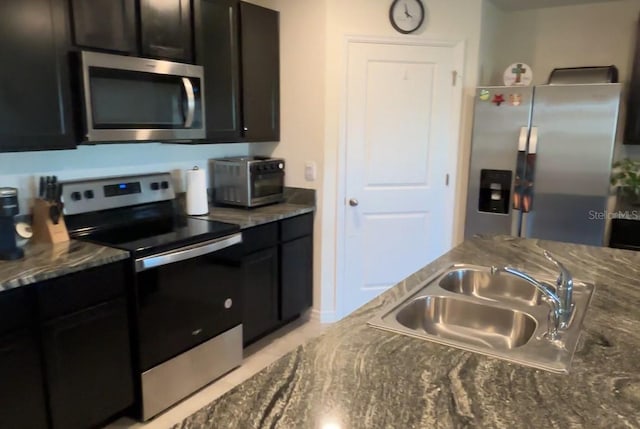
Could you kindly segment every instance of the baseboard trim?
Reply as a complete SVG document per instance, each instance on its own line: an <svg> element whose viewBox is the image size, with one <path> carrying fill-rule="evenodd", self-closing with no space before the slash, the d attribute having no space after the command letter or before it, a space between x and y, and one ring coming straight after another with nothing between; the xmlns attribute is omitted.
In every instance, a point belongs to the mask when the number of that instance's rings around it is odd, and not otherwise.
<svg viewBox="0 0 640 429"><path fill-rule="evenodd" d="M335 311L322 311L314 308L310 312L310 320L316 321L322 324L328 324L333 323L337 321L337 315Z"/></svg>

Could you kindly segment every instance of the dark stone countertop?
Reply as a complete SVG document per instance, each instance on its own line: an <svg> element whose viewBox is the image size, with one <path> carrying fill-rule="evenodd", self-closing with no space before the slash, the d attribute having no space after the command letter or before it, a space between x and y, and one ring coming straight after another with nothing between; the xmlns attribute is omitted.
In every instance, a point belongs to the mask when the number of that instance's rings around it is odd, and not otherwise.
<svg viewBox="0 0 640 429"><path fill-rule="evenodd" d="M640 427L640 252L636 252L500 236L475 238L462 244L332 326L321 336L296 349L173 428L368 428L450 428L454 427L521 428L599 428ZM569 376L556 374L369 327L365 323L384 307L440 270L456 262L484 265L513 265L534 273L556 273L540 252L547 248L572 270L575 279L596 283L595 295L586 316L581 336Z"/></svg>
<svg viewBox="0 0 640 429"><path fill-rule="evenodd" d="M193 216L198 218L226 222L240 225L241 229L244 229L300 215L315 211L314 205L306 204L296 204L286 202L248 209L243 208L225 207L211 207L209 214L204 216Z"/></svg>
<svg viewBox="0 0 640 429"><path fill-rule="evenodd" d="M52 244L26 244L25 249L25 258L14 261L0 261L0 292L58 277L90 268L99 266L125 259L129 256L128 252L85 242L72 240L66 243Z"/></svg>

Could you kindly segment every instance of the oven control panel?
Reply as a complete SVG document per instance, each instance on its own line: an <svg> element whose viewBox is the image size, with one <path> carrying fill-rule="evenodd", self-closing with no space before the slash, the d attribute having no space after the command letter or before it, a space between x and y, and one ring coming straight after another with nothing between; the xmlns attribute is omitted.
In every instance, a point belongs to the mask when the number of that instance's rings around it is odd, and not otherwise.
<svg viewBox="0 0 640 429"><path fill-rule="evenodd" d="M143 175L104 178L63 182L62 200L64 204L64 214L69 215L110 209L160 201L171 200L175 198L175 194L172 184L170 173L156 173Z"/></svg>

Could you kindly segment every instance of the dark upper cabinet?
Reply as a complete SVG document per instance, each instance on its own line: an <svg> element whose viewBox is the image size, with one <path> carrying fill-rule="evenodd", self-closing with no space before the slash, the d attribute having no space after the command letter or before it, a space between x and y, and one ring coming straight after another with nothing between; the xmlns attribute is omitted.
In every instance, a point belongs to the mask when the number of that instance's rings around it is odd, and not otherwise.
<svg viewBox="0 0 640 429"><path fill-rule="evenodd" d="M239 0L193 0L194 23L195 63L203 66L205 70L205 89L207 140L218 142L231 142L238 141L241 137L240 108L239 44L239 23L238 18Z"/></svg>
<svg viewBox="0 0 640 429"><path fill-rule="evenodd" d="M141 48L143 56L164 59L181 62L192 62L192 23L191 0L140 0L140 26Z"/></svg>
<svg viewBox="0 0 640 429"><path fill-rule="evenodd" d="M68 53L70 34L68 25L66 0L1 0L0 5L0 57L4 59L0 71L0 152L74 148L76 146L72 116Z"/></svg>
<svg viewBox="0 0 640 429"><path fill-rule="evenodd" d="M92 48L123 53L133 54L137 53L136 18L136 0L71 0L71 13L75 45L84 48Z"/></svg>
<svg viewBox="0 0 640 429"><path fill-rule="evenodd" d="M280 137L279 62L279 12L248 3L240 2L241 53L242 99L242 118L243 136L246 141L278 141Z"/></svg>

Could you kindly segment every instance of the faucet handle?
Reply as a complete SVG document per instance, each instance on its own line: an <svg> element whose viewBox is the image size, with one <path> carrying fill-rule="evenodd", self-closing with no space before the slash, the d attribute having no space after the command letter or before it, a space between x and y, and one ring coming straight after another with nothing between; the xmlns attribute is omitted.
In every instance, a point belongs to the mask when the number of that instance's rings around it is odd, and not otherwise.
<svg viewBox="0 0 640 429"><path fill-rule="evenodd" d="M553 263L560 270L560 274L557 280L557 286L572 285L573 281L572 276L569 270L550 253L546 249L542 252L546 259Z"/></svg>

